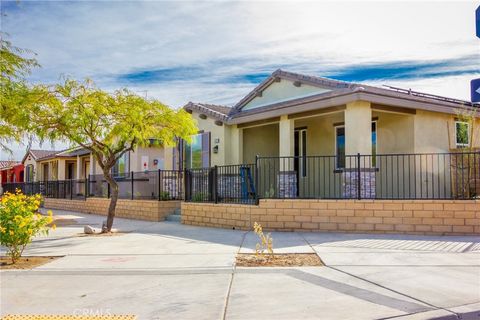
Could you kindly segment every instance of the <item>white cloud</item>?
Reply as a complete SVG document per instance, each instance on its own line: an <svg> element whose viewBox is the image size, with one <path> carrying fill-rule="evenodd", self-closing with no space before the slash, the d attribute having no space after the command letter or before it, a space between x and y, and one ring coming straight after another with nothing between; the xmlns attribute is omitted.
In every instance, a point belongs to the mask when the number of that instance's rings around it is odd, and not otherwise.
<svg viewBox="0 0 480 320"><path fill-rule="evenodd" d="M35 51L42 68L34 71L31 80L39 82L56 82L62 73L77 78L91 77L101 86L110 90L127 85L134 90L147 90L149 95L178 108L190 100L232 104L254 87L253 83L246 81L223 81L241 75L275 71L279 67L294 71L313 72L320 77L318 70L338 69L346 66L401 61L416 61L445 60L480 54L479 39L475 38L474 21L474 10L479 5L475 2L351 2L247 1L243 2L223 1L200 2L168 1L24 1L19 3L2 1L2 10L8 15L1 22L2 31L9 33L14 44ZM426 79L409 79L398 81L370 81L369 83L390 83L423 91L465 99L469 98L469 75ZM146 70L193 66L209 72L196 78L162 82L128 83L119 81L119 75Z"/></svg>

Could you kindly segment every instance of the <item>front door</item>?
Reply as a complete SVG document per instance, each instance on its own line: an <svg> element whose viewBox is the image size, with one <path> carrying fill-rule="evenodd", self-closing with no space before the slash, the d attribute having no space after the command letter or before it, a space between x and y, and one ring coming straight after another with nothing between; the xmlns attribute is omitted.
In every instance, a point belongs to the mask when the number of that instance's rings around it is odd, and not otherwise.
<svg viewBox="0 0 480 320"><path fill-rule="evenodd" d="M294 157L295 155L294 164L294 169L297 175L297 196L299 196L300 188L300 183L299 183L302 178L306 177L307 173L307 157L306 159L307 151L307 128L299 128L295 129L294 136Z"/></svg>
<svg viewBox="0 0 480 320"><path fill-rule="evenodd" d="M44 164L43 167L43 181L48 181L49 179L49 168L48 164Z"/></svg>

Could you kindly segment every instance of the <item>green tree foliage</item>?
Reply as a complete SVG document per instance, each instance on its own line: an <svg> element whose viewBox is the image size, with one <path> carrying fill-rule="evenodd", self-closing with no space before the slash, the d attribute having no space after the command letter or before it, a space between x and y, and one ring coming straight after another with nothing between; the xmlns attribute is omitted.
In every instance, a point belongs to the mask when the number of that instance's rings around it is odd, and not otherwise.
<svg viewBox="0 0 480 320"><path fill-rule="evenodd" d="M32 53L27 50L15 47L8 41L4 39L5 35L0 33L0 116L0 149L9 151L7 143L13 141L20 141L23 133L22 128L25 128L29 120L24 108L25 105L31 103L30 87L28 85L25 78L30 72L32 68L38 66L37 60L30 58L25 58L24 55Z"/></svg>
<svg viewBox="0 0 480 320"><path fill-rule="evenodd" d="M111 170L119 158L128 151L132 151L139 146L147 146L153 143L165 146L173 146L178 138L190 140L190 136L197 133L196 125L190 114L181 109L176 111L156 100L148 100L125 89L109 93L97 88L91 81L79 82L67 79L63 84L57 85L53 88L45 87L37 87L35 95L43 97L49 92L50 98L45 102L43 98L39 99L42 103L32 104L29 110L31 117L31 128L41 139L60 140L65 140L90 150L101 168L105 178L111 188L111 200L109 208L106 231L110 231L113 224L116 204L118 197L118 186L111 174Z"/></svg>

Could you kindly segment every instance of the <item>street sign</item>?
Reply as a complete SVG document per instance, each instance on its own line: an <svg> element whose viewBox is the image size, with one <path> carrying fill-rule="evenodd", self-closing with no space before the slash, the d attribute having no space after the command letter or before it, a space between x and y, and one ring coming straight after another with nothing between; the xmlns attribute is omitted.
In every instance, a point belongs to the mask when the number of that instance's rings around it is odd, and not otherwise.
<svg viewBox="0 0 480 320"><path fill-rule="evenodd" d="M480 103L480 77L479 79L475 79L471 80L471 101L474 102Z"/></svg>
<svg viewBox="0 0 480 320"><path fill-rule="evenodd" d="M480 38L480 5L476 10L476 14L475 12L476 18L476 36Z"/></svg>

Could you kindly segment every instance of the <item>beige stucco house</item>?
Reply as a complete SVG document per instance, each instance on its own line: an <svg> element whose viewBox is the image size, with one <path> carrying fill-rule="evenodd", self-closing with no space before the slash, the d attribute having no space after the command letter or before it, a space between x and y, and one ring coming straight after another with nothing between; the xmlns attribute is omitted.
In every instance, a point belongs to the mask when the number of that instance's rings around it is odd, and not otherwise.
<svg viewBox="0 0 480 320"><path fill-rule="evenodd" d="M102 170L90 152L83 148L74 148L62 151L44 150L28 150L22 161L25 167L25 182L66 180L75 179L81 180L85 179L90 175L102 174ZM131 152L127 152L117 163L114 168L114 174L124 174L132 171L137 172L165 169L165 151L163 147L155 146L149 147L140 147Z"/></svg>
<svg viewBox="0 0 480 320"><path fill-rule="evenodd" d="M361 154L363 181L387 176L388 180L393 186L380 186L381 182L372 181L373 188L380 188L376 194L399 193L401 188L405 188L407 177L388 177L390 172L404 175L420 171L420 181L408 182L408 189L425 187L427 191L440 193L439 186L428 185L434 178L440 180L443 167L452 165L438 156L407 156L413 154L464 152L466 146L471 150L478 150L480 146L480 113L476 113L476 119L470 123L462 118L465 113L474 114L478 106L466 101L395 88L381 88L277 70L232 107L190 102L184 107L197 120L200 131L201 143L197 143L197 153L202 153L202 161L192 160L193 146L183 146L185 167L243 164L254 163L256 156L277 158L263 159L263 171L259 175L276 175L268 180L263 178L259 181L272 180L258 187L265 193L273 186L281 190L278 180L287 179L281 174L297 176L291 182L297 186L294 194L303 193L303 197L338 197L340 192L345 192L345 180L355 181L348 173L349 169L357 167L356 155ZM324 186L336 182L344 187L326 191ZM319 187L312 184L328 180ZM391 154L400 154L400 160L394 158ZM437 185L447 185L446 179ZM442 191L446 197L449 190Z"/></svg>
<svg viewBox="0 0 480 320"><path fill-rule="evenodd" d="M413 92L407 90L380 88L277 70L249 93L232 108L200 103L189 103L185 107L198 122L200 130L211 134L211 165L248 163L254 161L255 155L268 156L295 156L295 143L306 144L304 152L308 155L336 155L337 134L344 136L344 153L351 156L360 153L364 155L372 154L372 150L379 154L402 153L451 152L470 144L476 148L480 148L479 132L480 128L480 111L477 115L476 125L473 132L469 129L469 141L456 141L456 126L461 125L459 114L474 108L470 102ZM295 131L306 131L296 140ZM218 151L214 154L212 149L218 146ZM372 142L372 131L377 133Z"/></svg>

